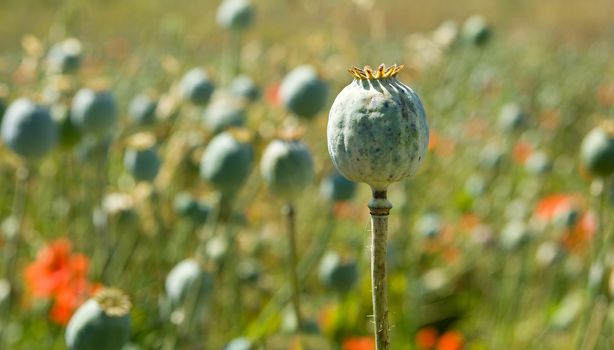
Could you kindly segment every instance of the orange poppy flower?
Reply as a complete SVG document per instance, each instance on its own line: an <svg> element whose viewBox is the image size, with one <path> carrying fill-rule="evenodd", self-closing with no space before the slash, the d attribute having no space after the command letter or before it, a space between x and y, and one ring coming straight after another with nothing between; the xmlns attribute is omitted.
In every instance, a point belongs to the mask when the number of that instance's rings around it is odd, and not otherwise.
<svg viewBox="0 0 614 350"><path fill-rule="evenodd" d="M53 304L49 312L50 319L59 324L66 325L73 313L92 293L97 288L87 280L89 265L89 258L82 254L71 254L71 245L68 239L59 239L42 248L37 255L37 259L24 268L24 277L27 290L33 298L49 298L53 300Z"/></svg>
<svg viewBox="0 0 614 350"><path fill-rule="evenodd" d="M520 141L514 146L513 151L513 157L516 162L523 165L533 152L534 150L532 145L526 142Z"/></svg>
<svg viewBox="0 0 614 350"><path fill-rule="evenodd" d="M274 106L279 106L280 104L280 100L279 93L280 85L279 83L269 86L265 89L265 100L269 103Z"/></svg>
<svg viewBox="0 0 614 350"><path fill-rule="evenodd" d="M375 343L375 339L371 337L351 337L346 339L343 343L342 350L375 350L376 348Z"/></svg>
<svg viewBox="0 0 614 350"><path fill-rule="evenodd" d="M464 339L461 333L457 331L448 331L442 335L439 339L437 343L436 350L461 350L464 345Z"/></svg>
<svg viewBox="0 0 614 350"><path fill-rule="evenodd" d="M543 220L548 221L552 220L557 212L566 208L571 208L577 205L579 201L579 196L572 194L557 194L548 196L539 201L536 208L535 213L538 218Z"/></svg>
<svg viewBox="0 0 614 350"><path fill-rule="evenodd" d="M438 336L438 330L433 327L426 327L419 330L416 335L415 340L416 345L419 350L427 350L431 349L436 345Z"/></svg>

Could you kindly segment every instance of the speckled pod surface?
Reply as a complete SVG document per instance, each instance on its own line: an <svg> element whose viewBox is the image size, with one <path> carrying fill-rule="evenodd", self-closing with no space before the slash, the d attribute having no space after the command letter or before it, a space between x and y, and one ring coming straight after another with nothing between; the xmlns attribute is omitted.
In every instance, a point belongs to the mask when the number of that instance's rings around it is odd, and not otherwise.
<svg viewBox="0 0 614 350"><path fill-rule="evenodd" d="M250 143L242 142L236 138L229 132L224 132L213 138L208 145L203 154L200 166L200 171L201 177L217 190L224 194L231 195L236 193L246 181L249 175L252 166L253 158L253 149Z"/></svg>
<svg viewBox="0 0 614 350"><path fill-rule="evenodd" d="M586 168L592 175L600 177L608 177L614 173L614 121L610 121L593 129L586 135L581 145L580 153L581 161Z"/></svg>
<svg viewBox="0 0 614 350"><path fill-rule="evenodd" d="M120 349L128 342L130 335L131 324L129 312L130 304L126 297L119 295L111 295L110 298L120 298L116 300L108 299L100 299L100 294L105 293L103 291L93 298L87 301L79 307L67 325L65 336L66 343L69 350L115 350Z"/></svg>
<svg viewBox="0 0 614 350"><path fill-rule="evenodd" d="M92 134L100 136L110 131L116 123L118 112L116 101L111 92L107 91L97 91L87 88L83 88L76 93L72 101L71 116L72 122L83 132L87 134Z"/></svg>
<svg viewBox="0 0 614 350"><path fill-rule="evenodd" d="M338 94L330 110L327 130L328 150L336 169L347 178L353 181L367 183L375 190L385 190L390 184L404 179L414 174L421 164L428 147L429 131L423 106L417 94L409 87L398 80L393 74L383 77L386 72L399 67L393 66L387 71L380 65L382 77L376 78L371 74L371 78L363 77L356 71L367 72L358 69L354 69L355 79Z"/></svg>
<svg viewBox="0 0 614 350"><path fill-rule="evenodd" d="M328 87L324 81L320 79L315 69L309 65L302 65L289 72L284 78L280 85L279 94L282 103L292 113L301 118L310 119L317 115L324 106L327 101L328 93Z"/></svg>
<svg viewBox="0 0 614 350"><path fill-rule="evenodd" d="M262 176L272 193L281 198L287 200L291 200L296 199L305 188L313 181L315 173L313 161L310 153L307 147L301 142L297 140L274 140L268 145L263 154L260 165Z"/></svg>
<svg viewBox="0 0 614 350"><path fill-rule="evenodd" d="M58 127L52 118L49 110L45 107L41 106L26 98L20 98L13 102L8 108L3 118L0 131L3 142L14 152L27 159L34 159L42 157L50 151L56 144L58 140Z"/></svg>
<svg viewBox="0 0 614 350"><path fill-rule="evenodd" d="M186 73L182 78L180 82L180 92L184 99L196 105L205 105L208 103L215 88L214 84L210 79L207 73L203 69L195 68Z"/></svg>

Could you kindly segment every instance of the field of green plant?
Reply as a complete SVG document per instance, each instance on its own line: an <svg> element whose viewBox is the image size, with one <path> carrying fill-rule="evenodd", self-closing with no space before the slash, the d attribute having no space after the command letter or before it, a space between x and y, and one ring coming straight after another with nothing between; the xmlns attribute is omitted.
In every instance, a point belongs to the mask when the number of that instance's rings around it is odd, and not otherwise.
<svg viewBox="0 0 614 350"><path fill-rule="evenodd" d="M459 2L280 0L153 1L145 0L73 1L9 0L2 4L0 42L0 349L50 349L357 350L614 349L614 46L613 3L607 0L484 1ZM374 316L373 295L383 295L387 303L387 328L378 310ZM381 213L384 197L392 204L389 217ZM371 286L384 275L386 288ZM429 129L421 122L423 106ZM381 339L389 331L390 345Z"/></svg>

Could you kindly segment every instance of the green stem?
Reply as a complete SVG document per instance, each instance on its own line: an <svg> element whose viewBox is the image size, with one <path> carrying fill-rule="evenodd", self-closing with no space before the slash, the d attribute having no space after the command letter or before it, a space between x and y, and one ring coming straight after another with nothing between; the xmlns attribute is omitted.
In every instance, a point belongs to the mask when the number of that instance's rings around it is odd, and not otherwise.
<svg viewBox="0 0 614 350"><path fill-rule="evenodd" d="M295 217L295 211L294 207L290 202L282 208L282 213L286 219L288 237L289 251L288 257L290 273L290 278L292 290L292 303L296 319L299 332L303 329L303 321L301 313L300 300L300 285L297 270L297 257L296 240Z"/></svg>
<svg viewBox="0 0 614 350"><path fill-rule="evenodd" d="M611 235L605 228L605 205L608 181L608 178L600 178L600 187L598 207L598 228L596 236L590 241L591 249L591 268L597 264L603 264L605 267L606 253L611 239ZM598 288L594 291L589 290L589 300L580 323L580 332L576 339L576 344L575 348L579 348L586 349L587 342L590 343L588 331L590 330L593 317L596 311L595 309L597 306L596 299L600 298L602 293ZM596 243L601 238L601 244Z"/></svg>
<svg viewBox="0 0 614 350"><path fill-rule="evenodd" d="M307 250L309 252L301 259L297 269L299 277L299 281L303 283L321 259L326 250L335 228L335 221L331 212L328 218L322 229L315 229L314 232L322 232L317 241L313 242ZM272 324L271 320L278 314L280 309L290 300L290 289L285 285L278 290L256 318L250 324L247 328L247 335L253 338L263 338L268 328L267 327Z"/></svg>
<svg viewBox="0 0 614 350"><path fill-rule="evenodd" d="M388 317L387 286L386 270L387 250L388 218L389 212L392 207L391 203L387 199L387 190L381 191L373 190L373 196L368 205L371 216L372 242L371 259L372 291L372 295L374 318L374 326L376 342L376 350L388 350L390 346L390 342L389 337L390 329Z"/></svg>
<svg viewBox="0 0 614 350"><path fill-rule="evenodd" d="M22 232L23 221L26 204L30 171L28 165L23 165L17 169L16 176L16 188L11 213L11 218L14 224L14 230L8 235L4 253L4 271L3 275L7 280L9 284L10 292L7 303L4 308L2 318L0 318L0 325L4 326L0 328L0 349L4 344L5 337L3 335L5 327L10 319L11 310L14 305L13 301L16 297L16 277L20 275L17 272L18 258Z"/></svg>

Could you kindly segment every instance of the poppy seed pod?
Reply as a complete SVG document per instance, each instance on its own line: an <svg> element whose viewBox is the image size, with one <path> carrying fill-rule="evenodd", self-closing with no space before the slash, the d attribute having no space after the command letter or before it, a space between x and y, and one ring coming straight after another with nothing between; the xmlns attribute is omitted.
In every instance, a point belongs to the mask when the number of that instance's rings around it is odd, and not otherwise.
<svg viewBox="0 0 614 350"><path fill-rule="evenodd" d="M254 10L250 1L246 0L223 0L218 9L216 18L218 23L221 27L235 31L240 31L244 30L251 25L254 15Z"/></svg>
<svg viewBox="0 0 614 350"><path fill-rule="evenodd" d="M315 69L309 65L303 65L294 69L286 75L281 83L279 90L280 99L283 105L291 112L300 118L311 119L323 108L327 101L328 93L328 88L325 82L320 79Z"/></svg>
<svg viewBox="0 0 614 350"><path fill-rule="evenodd" d="M154 135L150 133L139 133L134 135L128 140L128 144L124 156L124 165L136 181L145 181L150 182L154 180L158 173L161 162L156 149L155 144L156 140Z"/></svg>
<svg viewBox="0 0 614 350"><path fill-rule="evenodd" d="M149 125L154 123L156 119L156 115L157 101L153 100L152 98L145 94L139 94L133 98L130 104L129 109L129 114L133 122L139 125Z"/></svg>
<svg viewBox="0 0 614 350"><path fill-rule="evenodd" d="M254 344L247 338L243 337L242 337L231 340L226 346L225 346L223 350L254 350L255 348Z"/></svg>
<svg viewBox="0 0 614 350"><path fill-rule="evenodd" d="M66 343L69 350L113 350L120 349L128 342L130 335L131 322L129 313L131 308L131 304L127 296L121 291L117 289L104 289L79 307L68 323L65 336Z"/></svg>
<svg viewBox="0 0 614 350"><path fill-rule="evenodd" d="M511 132L519 130L525 126L527 122L527 116L525 112L515 103L508 103L503 106L500 111L498 119L498 123L499 129L505 132Z"/></svg>
<svg viewBox="0 0 614 350"><path fill-rule="evenodd" d="M204 106L208 103L215 88L213 83L206 72L199 68L194 68L186 73L180 81L180 90L184 99L196 105Z"/></svg>
<svg viewBox="0 0 614 350"><path fill-rule="evenodd" d="M81 64L81 44L77 39L69 38L52 46L49 51L47 57L47 64L49 72L65 74L74 72L78 70Z"/></svg>
<svg viewBox="0 0 614 350"><path fill-rule="evenodd" d="M590 131L585 137L581 145L580 154L582 163L591 174L598 177L606 178L614 173L614 121L608 120Z"/></svg>
<svg viewBox="0 0 614 350"><path fill-rule="evenodd" d="M34 159L42 157L47 153L56 145L58 138L58 129L56 124L53 120L49 110L45 107L41 106L26 98L20 98L10 104L4 116L1 126L1 137L8 147L21 156L27 159Z"/></svg>
<svg viewBox="0 0 614 350"><path fill-rule="evenodd" d="M260 97L261 93L259 88L254 82L251 78L245 75L240 75L233 79L230 85L230 90L233 95L245 99L249 102L254 102Z"/></svg>
<svg viewBox="0 0 614 350"><path fill-rule="evenodd" d="M307 147L300 141L293 139L279 139L271 142L266 148L263 154L260 165L261 172L264 179L272 193L286 200L293 200L314 180L314 164L310 153Z"/></svg>
<svg viewBox="0 0 614 350"><path fill-rule="evenodd" d="M421 216L417 221L415 225L415 230L422 236L426 238L433 238L437 236L442 232L443 226L442 220L439 214L432 212L428 212Z"/></svg>
<svg viewBox="0 0 614 350"><path fill-rule="evenodd" d="M200 171L201 177L209 183L217 190L226 195L232 195L236 193L246 181L252 167L253 155L253 149L251 145L248 141L249 137L246 132L234 131L236 132L223 132L212 139L205 150L203 154L200 166Z"/></svg>
<svg viewBox="0 0 614 350"><path fill-rule="evenodd" d="M319 278L326 288L330 289L343 294L349 292L355 285L358 279L358 266L355 261L342 261L341 257L336 252L328 252L322 259L319 268Z"/></svg>
<svg viewBox="0 0 614 350"><path fill-rule="evenodd" d="M197 224L204 224L212 210L210 206L205 203L200 201L195 198L189 193L185 192L181 192L175 196L174 201L174 209L176 213L180 216L188 218Z"/></svg>
<svg viewBox="0 0 614 350"><path fill-rule="evenodd" d="M327 130L328 150L334 165L340 173L350 180L369 184L374 191L384 191L391 183L400 181L414 174L422 163L429 141L429 131L423 107L418 95L409 87L398 80L395 76L403 66L393 66L387 69L382 65L374 72L369 66L362 69L354 68L350 70L355 79L338 94L330 110Z"/></svg>
<svg viewBox="0 0 614 350"><path fill-rule="evenodd" d="M114 125L116 121L118 113L116 101L114 97L110 91L97 91L87 88L83 88L76 93L72 101L71 116L72 121L80 130L86 134L93 134L97 136L103 135L109 132Z"/></svg>
<svg viewBox="0 0 614 350"><path fill-rule="evenodd" d="M486 21L484 17L479 15L474 15L467 19L463 25L462 30L462 36L465 41L469 43L477 46L481 46L487 43L491 36L491 30Z"/></svg>
<svg viewBox="0 0 614 350"><path fill-rule="evenodd" d="M347 179L340 174L336 171L333 171L322 183L320 187L320 191L322 196L327 200L332 202L347 201L352 199L356 191L357 184L354 182Z"/></svg>
<svg viewBox="0 0 614 350"><path fill-rule="evenodd" d="M172 304L176 306L183 304L189 298L200 296L207 296L211 291L213 284L213 276L201 267L197 261L193 259L185 259L177 264L169 273L165 281L165 286L166 292ZM193 296L191 293L199 294Z"/></svg>
<svg viewBox="0 0 614 350"><path fill-rule="evenodd" d="M235 101L225 97L222 98L216 99L207 107L203 115L203 121L208 130L215 134L219 133L232 126L239 127L244 125L246 118L245 108Z"/></svg>

